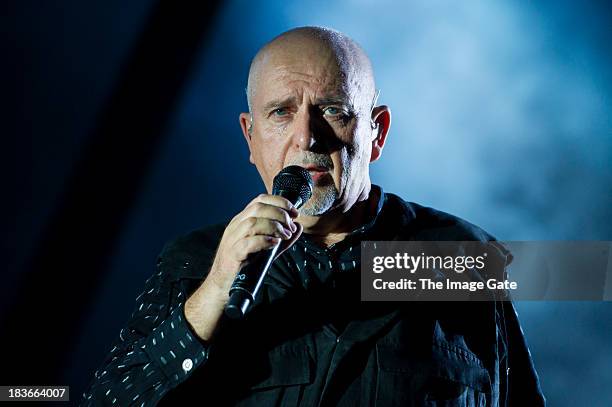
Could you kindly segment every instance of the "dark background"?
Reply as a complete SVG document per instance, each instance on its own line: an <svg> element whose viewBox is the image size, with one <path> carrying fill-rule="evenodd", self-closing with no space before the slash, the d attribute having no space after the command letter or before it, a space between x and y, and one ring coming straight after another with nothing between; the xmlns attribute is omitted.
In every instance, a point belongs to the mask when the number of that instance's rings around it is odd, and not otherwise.
<svg viewBox="0 0 612 407"><path fill-rule="evenodd" d="M192 6L140 0L107 2L39 1L3 2L0 22L2 113L2 193L1 292L2 384L70 384L72 400L77 399L130 314L145 279L153 273L156 256L167 239L232 216L263 188L249 157L238 124L238 113L247 109L244 94L249 61L262 44L284 30L303 24L336 27L359 41L372 58L382 101L393 109L392 129L381 161L372 166L372 181L405 198L455 214L478 224L502 240L612 240L612 52L612 12L604 2L372 1L257 2L231 1ZM549 303L523 302L516 305L546 394L553 406L606 406L612 404L612 303Z"/></svg>

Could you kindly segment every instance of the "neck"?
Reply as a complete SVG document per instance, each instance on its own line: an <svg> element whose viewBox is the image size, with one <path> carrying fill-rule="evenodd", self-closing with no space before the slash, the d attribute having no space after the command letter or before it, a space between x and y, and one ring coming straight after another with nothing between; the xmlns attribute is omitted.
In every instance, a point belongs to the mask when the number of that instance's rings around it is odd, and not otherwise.
<svg viewBox="0 0 612 407"><path fill-rule="evenodd" d="M364 192L348 210L343 206L339 206L320 216L307 216L301 215L296 219L304 228L304 233L308 234L310 239L325 246L329 246L342 240L351 232L368 221L375 213L379 197L379 189L370 189Z"/></svg>

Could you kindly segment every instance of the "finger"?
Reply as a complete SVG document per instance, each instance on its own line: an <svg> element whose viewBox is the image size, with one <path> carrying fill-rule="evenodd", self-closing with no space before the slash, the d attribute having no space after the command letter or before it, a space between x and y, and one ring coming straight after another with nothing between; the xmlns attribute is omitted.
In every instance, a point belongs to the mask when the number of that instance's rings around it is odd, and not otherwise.
<svg viewBox="0 0 612 407"><path fill-rule="evenodd" d="M279 238L261 235L255 235L257 236L252 236L239 240L232 248L233 256L237 261L242 262L247 261L252 254L265 250L270 249L276 245L281 241Z"/></svg>
<svg viewBox="0 0 612 407"><path fill-rule="evenodd" d="M286 240L291 238L293 233L281 223L277 221L265 218L248 217L238 226L235 232L235 239L240 239L251 236L262 235L281 238L281 239Z"/></svg>
<svg viewBox="0 0 612 407"><path fill-rule="evenodd" d="M264 194L260 194L249 203L247 207L257 203L262 203L274 206L281 208L285 210L293 217L298 217L298 211L291 202L287 199L277 195Z"/></svg>
<svg viewBox="0 0 612 407"><path fill-rule="evenodd" d="M265 203L258 202L252 204L243 211L243 217L246 218L248 217L265 218L277 221L283 224L287 228L294 232L297 229L291 216L286 210L276 206Z"/></svg>
<svg viewBox="0 0 612 407"><path fill-rule="evenodd" d="M303 231L303 227L301 224L297 223L296 222L297 228L296 232L294 232L291 238L287 240L282 241L280 246L276 257L280 256L283 252L287 250L298 240L301 235Z"/></svg>

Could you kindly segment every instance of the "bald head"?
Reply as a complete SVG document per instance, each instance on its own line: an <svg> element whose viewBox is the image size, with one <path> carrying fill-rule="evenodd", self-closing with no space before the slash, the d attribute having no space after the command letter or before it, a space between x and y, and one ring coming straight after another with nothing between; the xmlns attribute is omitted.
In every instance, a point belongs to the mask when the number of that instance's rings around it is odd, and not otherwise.
<svg viewBox="0 0 612 407"><path fill-rule="evenodd" d="M370 103L370 109L375 96L375 82L371 62L361 47L353 40L339 31L320 27L299 27L283 33L273 39L261 48L253 59L250 67L247 86L247 100L250 112L252 111L253 99L263 76L269 71L288 64L312 63L318 61L334 70L334 74L342 78L343 86L352 88L352 92L345 92L354 94L354 103L358 105L361 99Z"/></svg>

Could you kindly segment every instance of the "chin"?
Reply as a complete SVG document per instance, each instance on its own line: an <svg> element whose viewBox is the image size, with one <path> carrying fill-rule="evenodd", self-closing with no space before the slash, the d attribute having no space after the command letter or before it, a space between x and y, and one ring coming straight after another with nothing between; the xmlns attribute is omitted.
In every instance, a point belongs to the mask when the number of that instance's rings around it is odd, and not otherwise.
<svg viewBox="0 0 612 407"><path fill-rule="evenodd" d="M329 187L321 189L315 188L312 198L303 207L299 209L299 213L306 216L321 216L328 212L334 208L337 200L337 192L335 187Z"/></svg>

